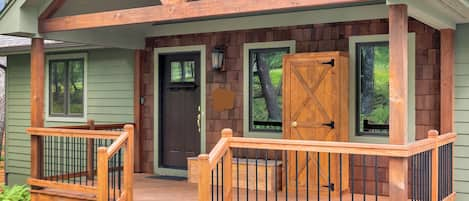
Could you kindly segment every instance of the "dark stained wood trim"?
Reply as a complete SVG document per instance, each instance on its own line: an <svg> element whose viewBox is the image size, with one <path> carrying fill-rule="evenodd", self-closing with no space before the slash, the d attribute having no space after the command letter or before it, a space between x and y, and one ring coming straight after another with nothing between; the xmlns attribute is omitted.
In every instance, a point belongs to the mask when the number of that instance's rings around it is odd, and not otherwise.
<svg viewBox="0 0 469 201"><path fill-rule="evenodd" d="M440 127L441 133L446 133L454 131L454 71L455 55L454 44L455 30L451 29L441 29L440 32L440 82Z"/></svg>
<svg viewBox="0 0 469 201"><path fill-rule="evenodd" d="M39 32L43 33L50 32L84 29L123 25L145 23L157 23L190 19L197 19L209 17L216 17L233 15L238 14L247 14L259 12L278 11L307 8L337 4L341 4L359 2L363 2L367 0L272 0L266 0L253 2L252 0L237 0L226 3L226 0L201 0L197 1L184 2L166 5L161 5L101 12L60 17L47 19L39 23Z"/></svg>
<svg viewBox="0 0 469 201"><path fill-rule="evenodd" d="M31 95L30 99L31 103L30 116L31 120L31 127L44 127L44 74L45 60L44 43L44 39L40 38L32 38L31 55L31 78L30 82L31 86ZM31 136L31 178L41 178L43 171L43 152L42 154L43 146L43 140L41 136Z"/></svg>
<svg viewBox="0 0 469 201"><path fill-rule="evenodd" d="M134 146L135 152L134 156L135 160L134 168L136 172L142 172L142 155L143 139L141 130L142 120L142 108L140 103L140 99L143 93L142 88L143 81L142 76L142 61L144 54L144 50L135 50L134 67L134 113L135 131L134 129L135 137L135 144Z"/></svg>
<svg viewBox="0 0 469 201"><path fill-rule="evenodd" d="M390 127L389 134L390 132L389 140L390 144L404 145L407 144L408 132L408 76L408 14L407 5L389 5L389 32L390 62L390 119L389 123ZM389 159L389 189L390 201L398 201L407 200L409 187L408 180L408 158L401 158L393 157Z"/></svg>
<svg viewBox="0 0 469 201"><path fill-rule="evenodd" d="M53 0L45 10L40 14L39 19L40 20L44 20L49 18L56 13L56 11L62 7L66 0Z"/></svg>

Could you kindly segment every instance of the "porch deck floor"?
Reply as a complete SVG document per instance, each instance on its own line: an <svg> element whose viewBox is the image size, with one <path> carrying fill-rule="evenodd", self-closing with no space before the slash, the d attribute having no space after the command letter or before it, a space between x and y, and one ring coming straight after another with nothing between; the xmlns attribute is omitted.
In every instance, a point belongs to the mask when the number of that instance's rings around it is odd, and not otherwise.
<svg viewBox="0 0 469 201"><path fill-rule="evenodd" d="M160 179L148 178L152 175L144 174L134 174L134 201L198 201L197 186L196 184L189 184L186 180L180 181ZM344 193L342 201L351 201L351 193ZM246 200L246 190L240 190L240 201ZM258 200L265 200L265 191L258 191ZM249 200L256 200L256 195L255 191L249 191ZM353 197L355 201L360 201L364 200L362 194L357 194ZM267 200L275 200L275 193L269 192ZM278 196L278 200L285 200L285 196L284 192L279 192ZM289 193L288 200L295 200L295 193ZM377 199L380 201L389 201L388 197L381 196ZM367 195L365 200L375 200L375 196L371 195ZM325 201L329 200L326 193L325 195L321 195L321 201ZM305 195L299 195L298 200L306 200ZM315 193L314 195L310 195L310 200L317 200ZM233 189L234 193L234 200L237 200L236 193L236 189ZM331 198L331 200L340 200L336 196L335 198Z"/></svg>

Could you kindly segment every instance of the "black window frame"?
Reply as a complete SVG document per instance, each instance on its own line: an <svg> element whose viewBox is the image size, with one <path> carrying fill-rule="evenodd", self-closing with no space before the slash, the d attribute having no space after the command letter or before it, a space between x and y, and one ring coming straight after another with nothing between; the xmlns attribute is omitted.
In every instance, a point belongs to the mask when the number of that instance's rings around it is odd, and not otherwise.
<svg viewBox="0 0 469 201"><path fill-rule="evenodd" d="M248 50L248 61L249 67L248 65L249 74L248 81L249 79L248 86L248 92L249 96L248 101L248 111L249 109L248 118L248 126L249 132L278 133L282 133L283 129L282 121L278 122L259 122L267 125L274 126L278 126L282 129L278 130L265 128L254 128L253 122L254 122L252 113L253 113L252 101L253 99L252 89L253 81L253 62L251 55L254 53L262 53L278 51L283 51L287 52L284 54L288 54L291 52L290 47L286 46L286 47L263 48L252 48ZM283 64L282 66L282 71L283 71ZM283 76L283 72L282 72L282 76Z"/></svg>
<svg viewBox="0 0 469 201"><path fill-rule="evenodd" d="M361 75L361 53L360 49L364 46L387 46L389 49L389 41L376 41L372 42L360 42L355 44L355 61L356 73L355 77L356 85L355 90L356 88L355 95L355 107L356 111L355 118L355 136L366 136L385 137L389 137L389 124L385 125L386 124L380 125L372 125L379 129L386 129L386 125L387 127L388 133L372 132L362 132L360 128L362 123L360 118L361 112Z"/></svg>
<svg viewBox="0 0 469 201"><path fill-rule="evenodd" d="M74 58L72 59L53 59L48 61L48 84L49 82L48 89L48 94L49 98L48 103L49 108L48 109L48 116L51 117L74 118L81 118L85 116L85 92L86 94L85 87L86 84L85 79L85 58ZM82 78L83 82L83 92L82 99L83 108L81 114L75 113L70 113L70 94L69 90L70 80L69 81L70 75L70 62L81 61L83 70ZM51 91L53 77L52 66L53 62L61 62L65 63L65 71L64 69L65 74L64 101L64 113L53 113L53 100L52 89Z"/></svg>

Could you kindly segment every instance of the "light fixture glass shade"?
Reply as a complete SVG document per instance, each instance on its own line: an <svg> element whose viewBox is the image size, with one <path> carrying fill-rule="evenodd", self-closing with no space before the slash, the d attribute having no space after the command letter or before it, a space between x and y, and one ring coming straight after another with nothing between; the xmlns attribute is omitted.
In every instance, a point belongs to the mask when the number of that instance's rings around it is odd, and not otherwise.
<svg viewBox="0 0 469 201"><path fill-rule="evenodd" d="M224 55L224 50L221 48L214 48L214 50L212 52L212 67L214 70L218 70L222 69L223 65Z"/></svg>

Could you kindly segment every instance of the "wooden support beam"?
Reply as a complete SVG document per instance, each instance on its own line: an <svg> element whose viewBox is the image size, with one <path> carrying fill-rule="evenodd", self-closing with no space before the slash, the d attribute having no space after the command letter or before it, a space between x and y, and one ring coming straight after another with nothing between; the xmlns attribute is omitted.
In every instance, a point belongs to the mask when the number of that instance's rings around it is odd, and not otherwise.
<svg viewBox="0 0 469 201"><path fill-rule="evenodd" d="M394 144L403 145L407 144L408 132L408 57L408 18L407 5L389 5L389 38L390 60L390 118L389 125L390 123L389 140L390 144ZM396 158L394 157L389 159L389 193L391 201L398 201L407 200L409 187L408 180L408 162L407 158Z"/></svg>
<svg viewBox="0 0 469 201"><path fill-rule="evenodd" d="M31 103L30 115L31 127L44 127L44 71L45 62L44 43L44 39L40 38L32 38L31 55L31 64L30 68L31 72L31 78L30 82L31 90L31 95L30 99ZM43 140L41 136L31 136L31 177L37 179L42 178L43 168Z"/></svg>
<svg viewBox="0 0 469 201"><path fill-rule="evenodd" d="M251 14L261 12L282 11L294 9L302 9L321 6L359 2L363 2L367 0L272 0L257 1L254 4L252 0L238 0L227 3L226 0L202 0L200 1L194 1L163 5L109 11L52 18L40 21L39 24L39 32L43 33L52 32L115 26L124 25L146 23L156 23L169 22L192 19L199 19L211 17L216 17L243 14Z"/></svg>
<svg viewBox="0 0 469 201"><path fill-rule="evenodd" d="M141 172L142 162L141 157L142 159L142 150L143 140L141 126L142 109L140 100L143 94L142 87L143 83L142 74L142 61L144 54L144 50L135 50L134 67L134 113L135 135L135 146L134 144L135 151L134 155L135 161L134 167L136 172Z"/></svg>
<svg viewBox="0 0 469 201"><path fill-rule="evenodd" d="M45 10L40 14L39 19L40 20L48 19L49 18L56 13L56 11L62 7L66 0L53 0Z"/></svg>
<svg viewBox="0 0 469 201"><path fill-rule="evenodd" d="M126 193L126 197L131 198L127 200L133 200L133 182L134 164L134 160L133 156L134 150L134 126L132 125L127 125L124 127L124 131L129 133L129 134L125 148L124 157L124 188Z"/></svg>
<svg viewBox="0 0 469 201"><path fill-rule="evenodd" d="M441 29L440 32L440 82L440 127L441 133L448 133L454 131L454 76L455 54L454 40L455 34L455 30L451 29Z"/></svg>

